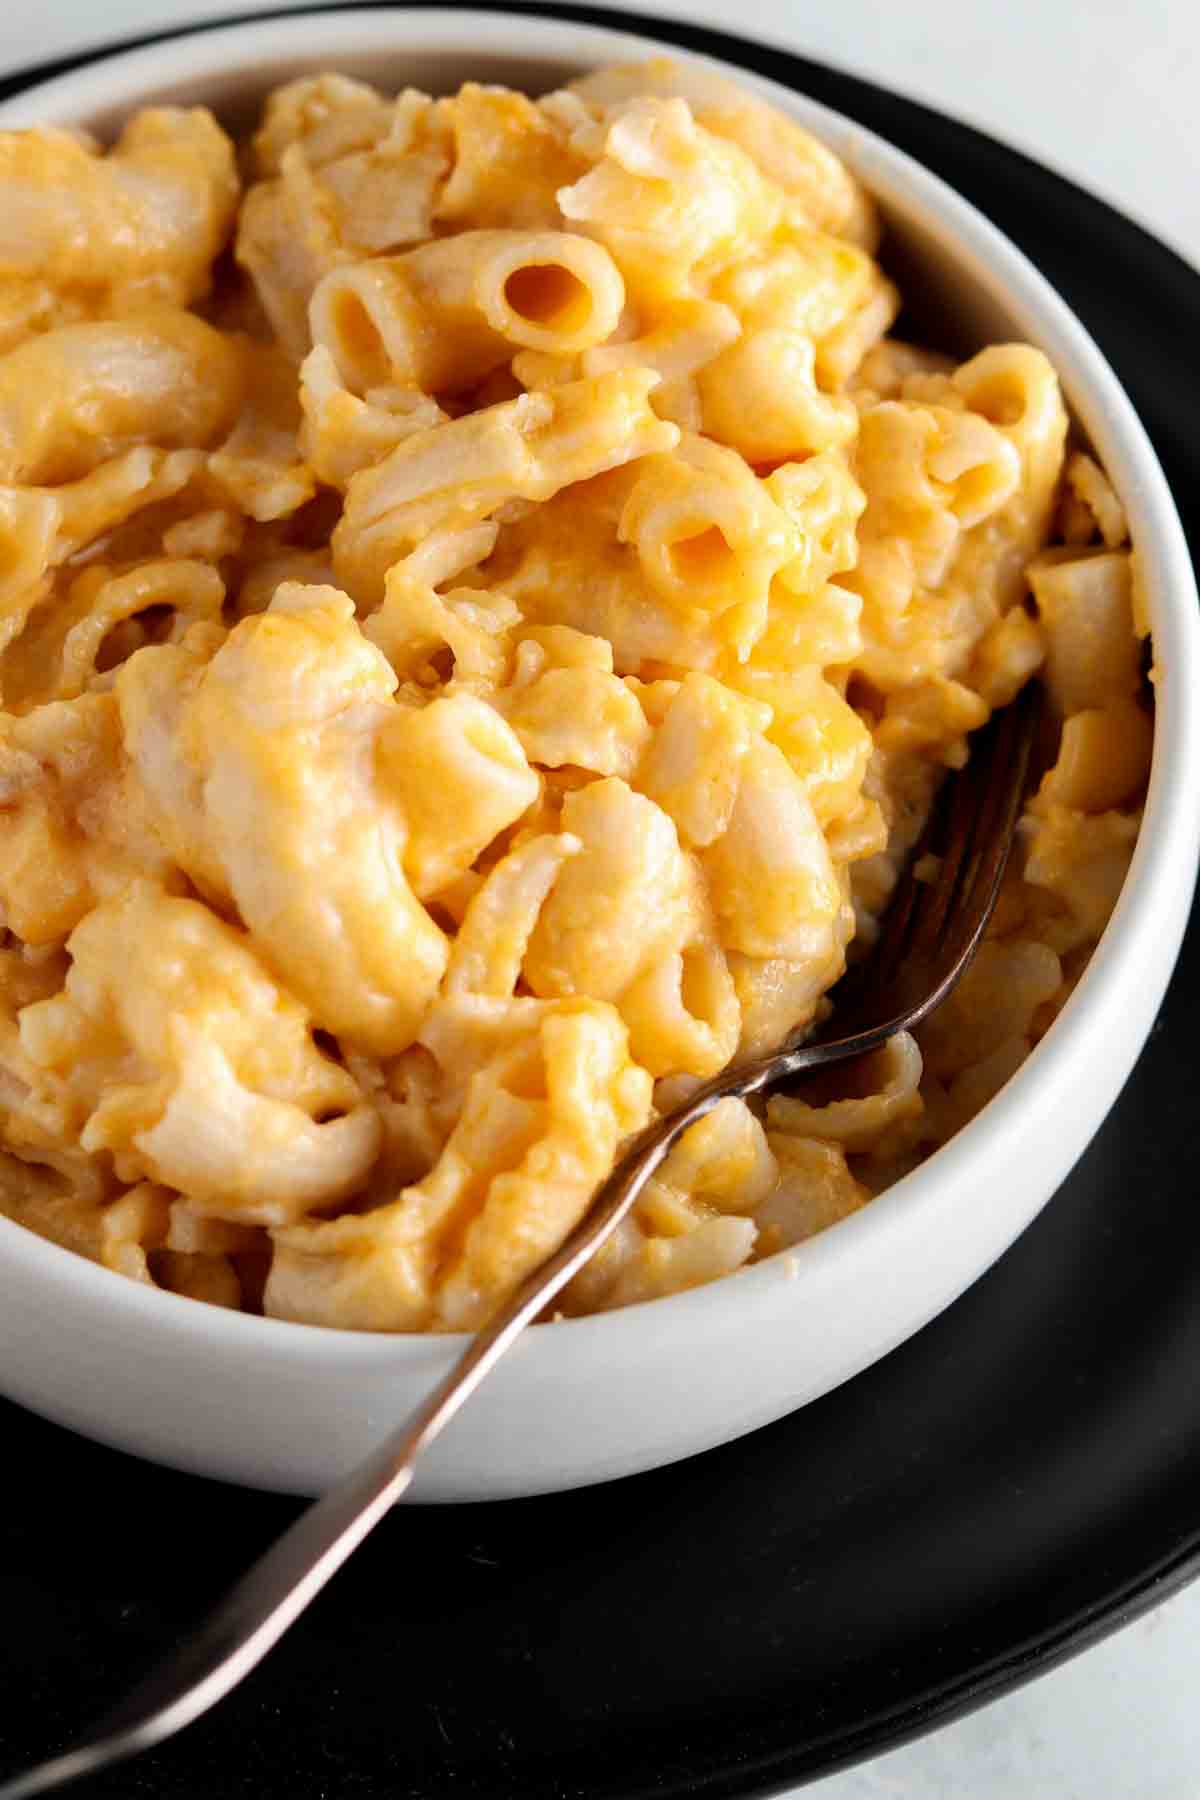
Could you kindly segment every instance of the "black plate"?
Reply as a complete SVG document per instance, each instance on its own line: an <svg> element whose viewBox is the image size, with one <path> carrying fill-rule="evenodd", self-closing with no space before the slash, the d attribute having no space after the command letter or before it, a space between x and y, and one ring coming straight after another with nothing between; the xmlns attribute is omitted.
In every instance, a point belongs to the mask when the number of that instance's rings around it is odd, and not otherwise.
<svg viewBox="0 0 1200 1800"><path fill-rule="evenodd" d="M1200 1571L1200 1217L1193 1166L1198 1145L1194 993L1200 940L1195 924L1173 987L1140 1064L1108 1122L1051 1206L971 1293L882 1364L790 1419L680 1466L573 1495L465 1509L411 1508L391 1517L243 1690L177 1742L87 1789L118 1800L415 1800L444 1795L471 1800L640 1800L640 1796L745 1796L775 1792L928 1728L1042 1670L1170 1593ZM295 1516L297 1504L160 1470L86 1443L11 1406L0 1406L0 1465L6 1476L0 1548L0 1773L59 1748ZM864 122L948 178L1025 249L1088 324L1125 382L1159 450L1195 549L1200 540L1200 452L1185 367L1200 326L1200 278L1165 247L1093 197L976 131L843 74L714 32L592 9L561 9L564 17L651 32L770 75Z"/></svg>

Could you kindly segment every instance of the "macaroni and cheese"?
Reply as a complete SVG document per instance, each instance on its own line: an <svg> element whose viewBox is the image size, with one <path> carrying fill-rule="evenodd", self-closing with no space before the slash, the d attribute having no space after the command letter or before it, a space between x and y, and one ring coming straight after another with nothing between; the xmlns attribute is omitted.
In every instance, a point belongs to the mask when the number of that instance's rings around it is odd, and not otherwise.
<svg viewBox="0 0 1200 1800"><path fill-rule="evenodd" d="M728 1098L686 1134L621 1229L564 1294L568 1314L623 1306L728 1274L840 1220L946 1140L1004 1084L1064 1003L1114 905L1135 839L1151 746L1138 575L1119 497L1070 429L1054 370L1034 347L995 344L960 364L892 335L901 297L876 258L879 227L870 198L826 147L724 78L661 60L595 72L544 98L469 83L450 98L385 94L334 73L294 81L270 95L254 139L237 149L205 109L141 111L110 147L63 129L0 133L0 1206L14 1220L134 1280L278 1318L386 1332L475 1328L577 1221L630 1135L701 1080L823 1017L846 958L868 947L945 768L962 764L971 732L1040 674L1058 718L989 940L949 1003L836 1084L753 1108Z"/></svg>

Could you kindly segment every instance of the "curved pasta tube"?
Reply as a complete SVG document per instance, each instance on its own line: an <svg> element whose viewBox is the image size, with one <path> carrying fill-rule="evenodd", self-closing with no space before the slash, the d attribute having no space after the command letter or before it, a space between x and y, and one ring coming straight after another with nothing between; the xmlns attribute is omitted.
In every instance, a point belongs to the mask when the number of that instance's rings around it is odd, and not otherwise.
<svg viewBox="0 0 1200 1800"><path fill-rule="evenodd" d="M580 840L581 850L565 865L541 913L525 957L524 974L534 993L547 997L587 994L603 1000L616 1000L644 968L698 936L700 920L694 870L681 851L673 823L661 809L617 778L606 778L568 794L562 808L562 829Z"/></svg>
<svg viewBox="0 0 1200 1800"><path fill-rule="evenodd" d="M775 1187L779 1171L762 1124L744 1101L729 1095L681 1135L653 1180L702 1208L728 1214L753 1214Z"/></svg>
<svg viewBox="0 0 1200 1800"><path fill-rule="evenodd" d="M294 367L279 348L246 341L243 345L243 401L229 435L206 459L208 475L243 514L262 523L290 516L315 495L314 473L305 465L297 439L301 418Z"/></svg>
<svg viewBox="0 0 1200 1800"><path fill-rule="evenodd" d="M568 89L591 105L608 110L638 96L685 99L696 119L707 131L735 142L753 158L764 175L789 194L809 223L872 247L878 232L872 202L838 157L817 139L779 111L711 69L692 63L679 63L664 56L638 63L602 68L570 82Z"/></svg>
<svg viewBox="0 0 1200 1800"><path fill-rule="evenodd" d="M807 793L780 750L761 739L750 746L742 760L737 795L725 831L701 853L722 944L751 957L810 961L827 971L838 954L836 923L843 901L826 844Z"/></svg>
<svg viewBox="0 0 1200 1800"><path fill-rule="evenodd" d="M282 178L258 183L247 191L240 210L235 249L237 263L247 271L276 338L291 357L301 359L310 348L308 309L313 292L322 277L352 254L341 244L316 177L296 147L286 152Z"/></svg>
<svg viewBox="0 0 1200 1800"><path fill-rule="evenodd" d="M236 245L237 260L250 273L257 295L284 349L298 360L309 349L308 308L315 285L331 268L428 239L434 232L433 210L449 169L450 145L438 103L409 89L392 102L340 77L319 77L288 84L277 107L269 102L264 126L255 141L259 164L269 178L250 187L242 205Z"/></svg>
<svg viewBox="0 0 1200 1800"><path fill-rule="evenodd" d="M534 103L524 94L500 87L467 81L456 94L436 103L437 124L449 134L451 168L435 202L435 220L456 229L483 228L544 229L561 225L557 192L584 171L588 159L574 143L571 129L558 119L547 102Z"/></svg>
<svg viewBox="0 0 1200 1800"><path fill-rule="evenodd" d="M1128 543L1129 529L1124 507L1107 476L1093 458L1084 452L1076 451L1068 457L1064 472L1069 501L1063 534L1067 542L1087 543L1097 532L1105 548L1112 550Z"/></svg>
<svg viewBox="0 0 1200 1800"><path fill-rule="evenodd" d="M36 337L0 358L0 481L33 485L66 482L83 475L135 443L150 443L166 448L207 447L230 428L242 400L243 363L240 345L189 313L154 308L124 320L74 325Z"/></svg>
<svg viewBox="0 0 1200 1800"><path fill-rule="evenodd" d="M327 484L344 490L354 474L383 460L406 438L445 422L447 416L432 398L415 390L389 388L384 395L375 390L369 403L346 388L330 350L322 343L310 351L300 367L300 397L303 419L299 443L313 472Z"/></svg>
<svg viewBox="0 0 1200 1800"><path fill-rule="evenodd" d="M1002 941L986 940L950 998L920 1029L920 1044L928 1069L942 1081L948 1082L1013 1038L1031 1039L1037 1010L1055 995L1062 981L1060 958L1048 943L1017 937Z"/></svg>
<svg viewBox="0 0 1200 1800"><path fill-rule="evenodd" d="M432 1171L393 1203L368 1214L280 1230L264 1303L268 1314L366 1329L474 1329L559 1242L584 1211L595 1185L610 1171L620 1140L645 1123L650 1107L650 1079L628 1057L624 1029L613 1010L592 1000L544 1007L521 1037L471 1078L461 1116Z"/></svg>
<svg viewBox="0 0 1200 1800"><path fill-rule="evenodd" d="M451 137L437 102L408 88L393 102L362 85L332 75L293 82L270 98L264 123L255 140L257 162L268 178L250 188L242 205L236 249L237 260L249 271L260 300L284 348L298 360L309 349L308 306L320 278L335 267L418 243L434 235L434 209L451 163Z"/></svg>
<svg viewBox="0 0 1200 1800"><path fill-rule="evenodd" d="M0 134L0 275L35 278L53 289L96 291L95 310L117 312L154 302L184 306L208 292L212 266L232 223L239 190L232 143L206 109L157 108L141 110L129 121L111 151L102 156L71 133L47 129Z"/></svg>
<svg viewBox="0 0 1200 1800"><path fill-rule="evenodd" d="M546 768L573 767L632 780L652 733L635 693L612 672L612 651L609 643L563 627L550 627L522 639L517 648L512 683L488 697L513 728L531 762Z"/></svg>
<svg viewBox="0 0 1200 1800"><path fill-rule="evenodd" d="M568 1009L556 1009L543 1019L534 1053L515 1051L508 1068L495 1071L499 1087L507 1076L519 1094L532 1079L544 1084L541 1129L520 1160L492 1176L482 1207L467 1228L460 1249L438 1286L437 1318L443 1329L474 1329L552 1251L581 1216L597 1183L610 1171L620 1141L645 1123L650 1107L650 1079L629 1059L624 1028L609 1008L587 1003ZM475 1079L481 1085L489 1081L488 1073Z"/></svg>
<svg viewBox="0 0 1200 1800"><path fill-rule="evenodd" d="M1023 880L1047 903L1035 913L1040 949L1049 946L1063 956L1099 939L1115 907L1129 868L1140 824L1137 812L1109 810L1095 815L1051 802L1030 820Z"/></svg>
<svg viewBox="0 0 1200 1800"><path fill-rule="evenodd" d="M779 570L781 584L793 594L810 595L820 591L826 583L854 568L858 557L857 526L868 501L851 470L845 454L835 450L816 454L800 463L786 463L767 475L765 485L774 500L797 527L799 546L797 555ZM821 664L850 660L851 653L822 655L816 648L807 659ZM789 662L797 658L785 656L780 659Z"/></svg>
<svg viewBox="0 0 1200 1800"><path fill-rule="evenodd" d="M713 295L732 310L746 332L783 328L807 338L818 351L868 305L883 283L879 268L869 255L839 239L788 221L775 236L754 247L751 253L720 272L713 282Z"/></svg>
<svg viewBox="0 0 1200 1800"><path fill-rule="evenodd" d="M817 1105L785 1095L776 1095L767 1104L767 1122L769 1131L838 1144L845 1152L860 1153L873 1149L885 1132L900 1123L917 1118L924 1110L919 1088L923 1066L921 1053L911 1033L897 1033L854 1077L859 1093Z"/></svg>
<svg viewBox="0 0 1200 1800"><path fill-rule="evenodd" d="M965 735L985 724L989 706L971 687L935 673L928 678L890 693L875 731L875 743L880 752L926 752L940 750L948 757L956 745L958 755L966 757Z"/></svg>
<svg viewBox="0 0 1200 1800"><path fill-rule="evenodd" d="M512 373L528 389L540 389L563 381L633 367L653 369L662 379L652 401L657 415L689 431L702 429L702 408L697 385L697 373L739 337L741 326L730 308L712 301L684 296L657 309L644 332L633 338L616 333L613 338L576 356L525 350L512 360Z"/></svg>
<svg viewBox="0 0 1200 1800"><path fill-rule="evenodd" d="M1010 704L1024 685L1044 663L1046 651L1044 635L1024 607L1014 606L986 629L974 648L965 679L989 708L994 709Z"/></svg>
<svg viewBox="0 0 1200 1800"><path fill-rule="evenodd" d="M741 1010L742 1030L737 1054L748 1059L775 1049L789 1033L811 1021L822 996L843 971L845 946L852 933L854 912L847 906L835 922L832 945L826 960L755 957L730 950L725 953Z"/></svg>
<svg viewBox="0 0 1200 1800"><path fill-rule="evenodd" d="M619 998L619 1010L629 1030L631 1052L636 1061L656 1077L681 1072L703 1078L715 1074L731 1060L737 1048L742 1020L736 990L723 953L717 944L701 939L668 953L638 976Z"/></svg>
<svg viewBox="0 0 1200 1800"><path fill-rule="evenodd" d="M624 676L639 676L647 663L711 670L728 647L723 634L725 616L664 605L650 592L635 546L619 541L618 528L626 500L641 472L637 461L576 489L569 488L506 526L485 572L493 587L515 603L523 619L539 626L564 626L611 643L615 670Z"/></svg>
<svg viewBox="0 0 1200 1800"><path fill-rule="evenodd" d="M754 1217L759 1233L755 1254L761 1258L802 1242L857 1210L871 1198L869 1191L849 1172L844 1151L837 1143L768 1130L768 1140L778 1167L778 1181L772 1193L757 1207Z"/></svg>
<svg viewBox="0 0 1200 1800"><path fill-rule="evenodd" d="M872 734L839 692L814 667L774 670L744 667L729 672L729 684L770 713L763 734L784 753L792 770L804 786L819 826L826 831L835 821L852 814L859 801L873 748Z"/></svg>
<svg viewBox="0 0 1200 1800"><path fill-rule="evenodd" d="M500 832L514 823L538 799L539 783L512 728L484 701L465 692L436 698L422 709L397 708L378 733L377 746L380 791L395 798L406 824L403 864L416 896L425 899L467 870Z"/></svg>
<svg viewBox="0 0 1200 1800"><path fill-rule="evenodd" d="M491 871L469 905L453 944L444 982L445 995L475 994L506 999L513 995L530 938L542 908L565 863L582 849L582 841L568 833L535 836L500 860Z"/></svg>
<svg viewBox="0 0 1200 1800"><path fill-rule="evenodd" d="M0 488L0 654L22 633L32 613L49 591L48 573L54 560L59 516L53 496L47 492Z"/></svg>
<svg viewBox="0 0 1200 1800"><path fill-rule="evenodd" d="M62 993L24 1008L20 1016L21 1042L32 1065L57 1075L73 1094L83 1120L79 1143L88 1151L108 1150L128 1180L149 1174L221 1217L259 1225L298 1217L312 1205L346 1197L361 1182L379 1150L379 1122L350 1075L315 1049L304 1008L272 980L245 938L196 901L172 897L142 881L93 909L70 936L71 964Z"/></svg>
<svg viewBox="0 0 1200 1800"><path fill-rule="evenodd" d="M692 292L703 275L737 259L777 227L783 212L783 193L764 177L753 159L737 145L698 126L685 100L642 96L630 99L607 117L603 156L579 181L557 194L562 215L573 225L598 238L611 252L636 302L659 304Z"/></svg>
<svg viewBox="0 0 1200 1800"><path fill-rule="evenodd" d="M844 396L823 394L818 390L815 372L815 349L810 339L787 327L768 327L746 336L703 369L697 377L704 431L752 462L774 462L846 446L858 432L858 416L854 403Z"/></svg>
<svg viewBox="0 0 1200 1800"><path fill-rule="evenodd" d="M917 580L934 587L944 578L962 533L999 512L1016 493L1022 476L1019 454L999 429L977 415L902 401L888 401L867 409L861 417L855 472L869 500L861 526L864 538L898 541L908 547Z"/></svg>
<svg viewBox="0 0 1200 1800"><path fill-rule="evenodd" d="M157 833L169 854L204 897L224 902L229 898L225 869L211 842L204 809L203 768L190 753L185 726L204 674L209 653L216 646L187 644L147 647L118 670L115 688L123 744Z"/></svg>
<svg viewBox="0 0 1200 1800"><path fill-rule="evenodd" d="M140 447L108 461L78 481L50 489L0 488L0 653L13 646L0 665L0 694L7 690L22 705L56 696L52 674L67 625L59 616L60 609L41 606L52 590L53 573L72 557L146 507L180 492L201 467L202 453L195 451L166 452Z"/></svg>
<svg viewBox="0 0 1200 1800"><path fill-rule="evenodd" d="M453 520L464 524L482 520L510 499L546 501L560 489L640 457L675 447L678 429L654 417L648 397L658 378L649 371L630 369L500 403L418 434L399 445L383 462L351 478L344 511L332 539L335 568L357 598L369 606L380 599L387 570L411 550L432 527Z"/></svg>
<svg viewBox="0 0 1200 1800"><path fill-rule="evenodd" d="M594 1303L594 1311L610 1310L683 1292L734 1273L751 1259L759 1231L753 1219L729 1215L706 1218L677 1235L644 1236L621 1266L611 1286Z"/></svg>
<svg viewBox="0 0 1200 1800"><path fill-rule="evenodd" d="M219 624L225 591L220 575L209 564L187 559L165 559L141 564L121 575L101 566L86 571L72 584L60 623L62 634L53 697L69 700L82 692L96 672L99 656L110 631L152 608L167 607L175 614L171 637L176 641L196 622Z"/></svg>
<svg viewBox="0 0 1200 1800"><path fill-rule="evenodd" d="M148 809L122 755L120 720L112 694L86 694L74 700L38 706L19 717L0 712L0 916L26 945L50 945L61 941L99 900L122 889L140 872L157 878L166 874L167 856L147 817Z"/></svg>
<svg viewBox="0 0 1200 1800"><path fill-rule="evenodd" d="M470 231L428 243L401 256L338 267L322 279L313 295L309 313L313 343L329 349L347 386L360 394L392 384L410 384L427 393L465 389L511 358L515 347L570 355L605 341L617 325L625 300L623 281L607 251L587 238L562 232Z"/></svg>
<svg viewBox="0 0 1200 1800"><path fill-rule="evenodd" d="M234 1070L221 1046L204 1033L177 1024L173 1035L174 1081L159 1117L132 1136L132 1146L153 1176L182 1192L213 1216L251 1225L277 1225L302 1216L314 1207L347 1198L364 1180L381 1145L381 1124L374 1109L359 1103L345 1116L320 1122L296 1104L251 1091ZM83 1138L87 1148L112 1147L103 1104Z"/></svg>
<svg viewBox="0 0 1200 1800"><path fill-rule="evenodd" d="M960 366L950 378L971 411L982 416L1013 445L1021 459L1023 496L1029 515L1029 532L1040 541L1049 523L1049 512L1063 463L1068 422L1057 376L1046 355L1028 344L991 345Z"/></svg>
<svg viewBox="0 0 1200 1800"><path fill-rule="evenodd" d="M1131 554L1117 551L1084 556L1048 556L1031 564L1028 573L1046 651L1046 682L1056 706L1065 715L1104 706L1110 700L1134 698L1141 681L1141 648L1133 629Z"/></svg>
<svg viewBox="0 0 1200 1800"><path fill-rule="evenodd" d="M765 626L770 583L778 571L796 556L800 539L789 517L776 505L769 492L737 454L701 437L684 437L673 455L648 458L639 469L618 523L618 540L634 544L645 578L658 596L678 611L721 615L730 647L744 655Z"/></svg>
<svg viewBox="0 0 1200 1800"><path fill-rule="evenodd" d="M435 585L485 559L494 547L498 528L489 521L459 529L451 525L431 532L409 556L387 570L383 603L364 621L364 634L384 652L398 676L403 680L430 668L435 655L450 653L454 686L490 693L504 679L510 658L509 630L519 622L519 611L504 595L485 590L466 589L442 596Z"/></svg>
<svg viewBox="0 0 1200 1800"><path fill-rule="evenodd" d="M1152 718L1131 698L1114 698L1103 706L1078 711L1064 721L1057 760L1045 777L1038 796L1087 814L1098 814L1133 801L1143 787L1149 772L1153 740Z"/></svg>
<svg viewBox="0 0 1200 1800"><path fill-rule="evenodd" d="M736 800L742 761L755 733L770 725L770 709L745 699L709 676L689 672L668 705L637 775L637 786L673 819L683 842L692 848L712 843L727 828Z"/></svg>
<svg viewBox="0 0 1200 1800"><path fill-rule="evenodd" d="M207 666L184 723L185 742L203 770L203 806L207 835L241 915L258 943L323 1027L374 1054L393 1054L409 1044L446 966L447 946L443 935L414 895L403 872L406 824L376 769L376 746L395 679L380 653L358 631L350 601L336 591L283 585L267 613L241 622Z"/></svg>

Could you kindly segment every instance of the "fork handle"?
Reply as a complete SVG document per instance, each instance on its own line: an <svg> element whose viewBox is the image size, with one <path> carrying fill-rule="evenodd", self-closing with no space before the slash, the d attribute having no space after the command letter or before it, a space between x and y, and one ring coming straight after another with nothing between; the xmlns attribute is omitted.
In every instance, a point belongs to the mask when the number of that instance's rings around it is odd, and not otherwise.
<svg viewBox="0 0 1200 1800"><path fill-rule="evenodd" d="M827 1044L796 1046L723 1073L699 1088L685 1108L652 1123L640 1134L558 1251L532 1274L471 1341L445 1377L407 1419L341 1483L305 1511L237 1583L198 1630L99 1721L93 1734L76 1748L0 1786L0 1800L31 1800L154 1746L185 1727L224 1697L257 1665L412 1482L416 1462L520 1335L612 1233L682 1133L728 1095L745 1096L781 1079L849 1058L876 1047L877 1031Z"/></svg>

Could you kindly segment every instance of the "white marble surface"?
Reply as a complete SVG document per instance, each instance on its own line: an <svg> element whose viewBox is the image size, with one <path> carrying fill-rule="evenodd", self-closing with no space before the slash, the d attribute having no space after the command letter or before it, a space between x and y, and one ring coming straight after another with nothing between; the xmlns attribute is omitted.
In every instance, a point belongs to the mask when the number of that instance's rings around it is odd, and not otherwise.
<svg viewBox="0 0 1200 1800"><path fill-rule="evenodd" d="M1196 92L1200 75L1200 9L1195 0L902 0L841 0L821 6L789 0L639 0L643 10L736 28L852 70L963 116L1028 150L1120 205L1200 264L1200 186L1195 169ZM921 1740L807 1788L816 1800L1139 1800L1195 1800L1200 1791L1200 1588L1199 1583L1089 1652L1005 1698ZM245 0L41 0L35 9L0 0L0 71L121 36L250 10Z"/></svg>

